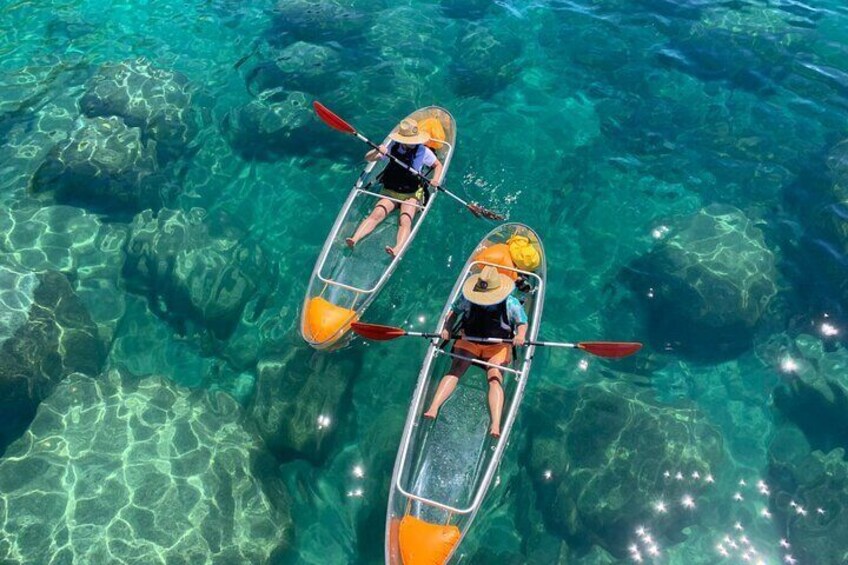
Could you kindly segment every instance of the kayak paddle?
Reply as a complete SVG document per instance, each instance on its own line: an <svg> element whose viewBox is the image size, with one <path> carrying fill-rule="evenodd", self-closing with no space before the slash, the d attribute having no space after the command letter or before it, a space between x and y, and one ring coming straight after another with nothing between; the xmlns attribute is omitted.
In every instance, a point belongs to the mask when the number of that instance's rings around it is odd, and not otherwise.
<svg viewBox="0 0 848 565"><path fill-rule="evenodd" d="M316 113L328 126L341 132L353 135L368 145L373 149L379 151L379 146L368 139L340 117L316 100L312 103ZM487 209L478 204L471 202L467 202L442 186L434 186L435 189L448 195L463 205L476 217L481 217L496 221L501 221L505 219L503 215ZM430 180L425 176L391 155L386 155L397 164L429 184Z"/></svg>
<svg viewBox="0 0 848 565"><path fill-rule="evenodd" d="M597 356L608 358L622 358L633 354L641 349L642 344L637 342L603 342L599 341L571 343L563 342L533 341L526 341L525 345L572 348L580 349ZM441 334L435 333L415 332L396 327L357 322L353 322L350 327L355 333L369 340L386 341L408 336L415 337L422 337L430 339L439 338ZM485 338L465 338L470 341L488 343L511 343L511 339Z"/></svg>

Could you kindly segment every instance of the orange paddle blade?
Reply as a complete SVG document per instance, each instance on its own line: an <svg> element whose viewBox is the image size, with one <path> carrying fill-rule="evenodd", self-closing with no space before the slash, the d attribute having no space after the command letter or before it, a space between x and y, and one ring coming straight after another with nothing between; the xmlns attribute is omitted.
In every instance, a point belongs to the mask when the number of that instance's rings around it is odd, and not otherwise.
<svg viewBox="0 0 848 565"><path fill-rule="evenodd" d="M637 342L579 342L576 347L598 356L609 358L622 358L633 354L641 349L642 344Z"/></svg>
<svg viewBox="0 0 848 565"><path fill-rule="evenodd" d="M313 107L317 115L329 126L344 133L355 134L356 130L349 124L330 110L325 106L316 100L317 101L313 101Z"/></svg>
<svg viewBox="0 0 848 565"><path fill-rule="evenodd" d="M391 340L406 335L406 331L400 328L388 326L357 322L351 323L351 329L357 334L367 339L381 341Z"/></svg>

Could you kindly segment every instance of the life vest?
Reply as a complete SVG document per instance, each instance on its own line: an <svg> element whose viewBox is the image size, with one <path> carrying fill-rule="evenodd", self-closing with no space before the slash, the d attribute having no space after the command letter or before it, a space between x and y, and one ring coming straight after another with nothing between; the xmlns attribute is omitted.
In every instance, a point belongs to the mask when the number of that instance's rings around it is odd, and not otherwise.
<svg viewBox="0 0 848 565"><path fill-rule="evenodd" d="M513 337L513 331L509 321L507 310L507 300L504 300L495 307L485 307L472 304L466 318L463 320L462 328L466 336L470 337L485 338L492 338L509 339Z"/></svg>
<svg viewBox="0 0 848 565"><path fill-rule="evenodd" d="M392 160L389 160L388 164L378 178L386 189L405 194L413 194L420 188L421 184L419 177L405 169ZM424 145L417 145L414 150L402 152L400 143L394 143L389 151L390 155L396 158L411 168L414 161L420 152L425 150Z"/></svg>

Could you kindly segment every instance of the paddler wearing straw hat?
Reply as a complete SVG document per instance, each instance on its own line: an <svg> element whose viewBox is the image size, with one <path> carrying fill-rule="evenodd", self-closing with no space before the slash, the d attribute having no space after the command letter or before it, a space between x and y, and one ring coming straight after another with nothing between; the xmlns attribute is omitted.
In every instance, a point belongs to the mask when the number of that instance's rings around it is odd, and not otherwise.
<svg viewBox="0 0 848 565"><path fill-rule="evenodd" d="M514 281L491 266L486 266L480 273L472 275L464 282L461 295L452 306L441 332L442 339L448 340L454 317L461 314L461 337L453 345L453 352L468 359L454 358L450 369L440 382L429 409L424 413L424 417L435 419L440 408L453 392L459 380L476 359L495 365L503 366L511 362L511 347L524 345L527 328L527 316L522 305L512 293L515 287ZM500 437L500 423L504 400L502 371L494 367L487 367L488 402L491 419L490 436ZM471 341L465 338L488 338L511 339L513 343L482 343Z"/></svg>
<svg viewBox="0 0 848 565"><path fill-rule="evenodd" d="M360 223L352 237L345 238L346 243L351 249L367 235L398 206L398 201L404 201L400 206L400 214L396 245L386 247L386 252L393 256L401 250L411 231L413 218L418 210L417 206L424 202L425 192L421 179L386 156L390 154L417 172L421 172L425 166L433 168L433 177L429 184L435 187L440 184L443 167L433 151L424 145L431 138L426 132L420 131L416 120L404 119L389 135L391 140L388 145L380 145L379 149L372 149L365 156L366 161L389 160L379 179L383 186L382 193L389 198L380 199L369 216Z"/></svg>

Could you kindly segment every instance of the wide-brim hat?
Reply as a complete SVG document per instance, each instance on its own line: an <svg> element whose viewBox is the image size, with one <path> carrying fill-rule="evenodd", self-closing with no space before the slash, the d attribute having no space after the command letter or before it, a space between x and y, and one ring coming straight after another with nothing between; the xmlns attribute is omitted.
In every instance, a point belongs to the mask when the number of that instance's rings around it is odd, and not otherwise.
<svg viewBox="0 0 848 565"><path fill-rule="evenodd" d="M430 140L429 134L419 129L417 121L413 119L405 119L389 134L389 138L396 142L412 145L422 144Z"/></svg>
<svg viewBox="0 0 848 565"><path fill-rule="evenodd" d="M486 265L480 273L472 275L463 283L462 294L469 302L481 306L488 306L498 304L503 301L511 294L515 287L514 281L509 277L501 273L494 267Z"/></svg>

